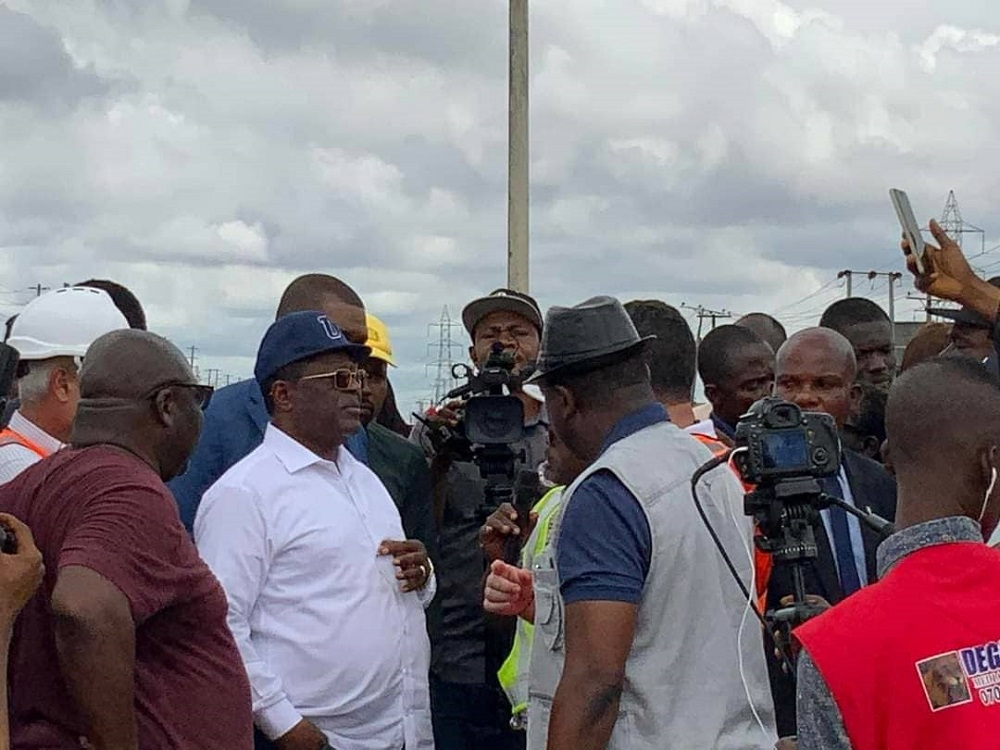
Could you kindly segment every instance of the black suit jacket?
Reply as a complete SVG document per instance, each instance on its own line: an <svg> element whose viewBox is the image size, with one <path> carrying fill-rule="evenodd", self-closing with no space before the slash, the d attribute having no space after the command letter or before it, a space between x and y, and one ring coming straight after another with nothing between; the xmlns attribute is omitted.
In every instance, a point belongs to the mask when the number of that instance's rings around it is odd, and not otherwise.
<svg viewBox="0 0 1000 750"><path fill-rule="evenodd" d="M371 469L383 483L399 510L404 531L408 539L417 539L424 543L432 560L437 564L438 558L437 528L434 520L430 472L423 453L420 447L373 421L366 428L368 436L368 462Z"/></svg>
<svg viewBox="0 0 1000 750"><path fill-rule="evenodd" d="M890 474L878 463L857 453L845 450L843 456L843 464L856 508L870 511L888 520L894 520L896 503L896 483ZM824 525L821 521L815 530L818 553L817 558L808 562L804 571L805 593L819 595L834 605L844 598L840 584L831 542L826 533ZM779 736L795 735L796 731L794 676L784 674L779 661L774 657L772 644L769 638L765 638L765 647L778 728ZM778 608L781 598L793 594L794 590L790 569L786 564L776 563L769 580L767 603L769 608ZM861 525L868 580L873 583L877 578L876 550L881 540L875 532Z"/></svg>

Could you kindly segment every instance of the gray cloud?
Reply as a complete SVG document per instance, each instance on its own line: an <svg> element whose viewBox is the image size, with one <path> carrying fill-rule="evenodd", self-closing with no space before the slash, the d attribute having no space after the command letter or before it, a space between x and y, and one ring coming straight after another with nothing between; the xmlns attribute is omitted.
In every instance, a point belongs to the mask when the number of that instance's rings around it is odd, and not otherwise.
<svg viewBox="0 0 1000 750"><path fill-rule="evenodd" d="M37 24L29 15L12 11L0 5L0 102L40 107L47 111L72 109L84 98L105 95L111 87L111 82L104 80L91 70L75 68L69 56L63 49L59 35Z"/></svg>
<svg viewBox="0 0 1000 750"><path fill-rule="evenodd" d="M133 286L148 308L150 323L182 346L196 346L203 366L245 376L281 291L298 272L325 271L349 280L390 327L402 367L393 374L405 404L427 393L428 325L447 303L455 319L468 299L503 284L506 240L506 2L345 0L284 3L259 0L158 0L81 4L10 0L0 11L0 285L0 314L15 311L34 283L55 285L99 274ZM580 0L532 5L532 285L542 304L569 304L599 292L744 311L777 309L792 328L812 323L825 305L845 292L834 279L842 268L899 268L896 225L885 193L891 185L907 188L921 217L939 214L949 188L956 189L968 219L989 229L998 153L1000 41L988 5L962 0L872 6L855 0ZM884 304L887 288L863 283L857 289Z"/></svg>

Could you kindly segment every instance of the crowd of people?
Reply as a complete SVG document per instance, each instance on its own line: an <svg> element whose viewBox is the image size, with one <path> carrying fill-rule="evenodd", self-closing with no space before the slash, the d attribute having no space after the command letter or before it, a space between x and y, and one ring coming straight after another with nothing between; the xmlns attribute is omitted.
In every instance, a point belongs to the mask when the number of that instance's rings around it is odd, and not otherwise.
<svg viewBox="0 0 1000 750"><path fill-rule="evenodd" d="M256 747L283 750L586 750L601 748L994 748L1000 735L1000 552L987 543L1000 519L1000 382L997 370L999 285L977 278L957 247L936 225L917 288L963 306L934 311L952 324L930 323L913 339L897 367L889 316L867 298L838 300L814 326L788 336L780 321L755 312L696 340L681 313L664 301L598 297L543 312L529 295L504 288L468 303L462 313L472 364L480 369L500 351L506 355L523 429L512 447L511 502L496 503L495 474L465 440L465 401L438 404L410 426L397 409L389 377L395 362L389 331L345 281L316 272L289 284L258 347L253 378L215 391L198 381L177 347L148 330L140 302L123 286L99 279L40 295L8 322L6 340L21 356L0 445L0 523L13 541L0 556L0 616L10 732L0 747L32 749L185 750ZM818 481L823 494L841 501L819 511L814 527L817 555L800 566L761 550L761 530L743 510L748 486L728 458L741 439L736 425L756 402L772 396L830 416L843 446L838 471ZM815 616L782 638L754 616L794 604L798 589ZM844 506L896 522L887 540ZM699 375L710 411L693 402Z"/></svg>

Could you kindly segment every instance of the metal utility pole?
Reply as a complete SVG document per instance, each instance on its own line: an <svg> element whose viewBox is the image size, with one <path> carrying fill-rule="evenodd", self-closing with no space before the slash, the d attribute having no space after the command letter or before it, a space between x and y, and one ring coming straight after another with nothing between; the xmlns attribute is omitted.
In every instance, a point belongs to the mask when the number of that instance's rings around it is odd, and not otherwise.
<svg viewBox="0 0 1000 750"><path fill-rule="evenodd" d="M706 318L711 320L711 330L715 329L718 319L727 319L733 317L731 312L724 310L717 311L708 309L700 305L696 306L692 306L682 303L681 308L694 311L698 319L697 341L700 345L702 338L703 325Z"/></svg>
<svg viewBox="0 0 1000 750"><path fill-rule="evenodd" d="M893 272L882 274L872 271L868 275L869 280L873 280L881 275L885 275L888 279L889 291L889 308L888 312L891 330L891 339L895 347L895 300L894 289L897 282L901 282L902 276L902 272Z"/></svg>
<svg viewBox="0 0 1000 750"><path fill-rule="evenodd" d="M895 320L895 287L896 283L901 281L902 275L900 272L886 272L870 271L866 272L854 270L844 270L838 273L837 278L847 278L847 296L849 299L852 295L852 278L854 274L866 276L870 281L874 281L880 277L886 277L889 284L889 307L888 314L892 330L892 337L894 342Z"/></svg>
<svg viewBox="0 0 1000 750"><path fill-rule="evenodd" d="M49 291L51 288L47 286L44 286L40 283L34 286L29 288L30 290L35 292L36 297L40 297L44 291Z"/></svg>
<svg viewBox="0 0 1000 750"><path fill-rule="evenodd" d="M195 367L196 353L198 350L193 344L190 348L189 364L193 370Z"/></svg>
<svg viewBox="0 0 1000 750"><path fill-rule="evenodd" d="M529 90L528 0L509 0L509 112L508 135L509 140L508 187L508 288L524 293L529 293Z"/></svg>
<svg viewBox="0 0 1000 750"><path fill-rule="evenodd" d="M839 272L837 276L838 279L846 277L846 297L849 298L852 296L852 277L855 272L850 270L844 270Z"/></svg>

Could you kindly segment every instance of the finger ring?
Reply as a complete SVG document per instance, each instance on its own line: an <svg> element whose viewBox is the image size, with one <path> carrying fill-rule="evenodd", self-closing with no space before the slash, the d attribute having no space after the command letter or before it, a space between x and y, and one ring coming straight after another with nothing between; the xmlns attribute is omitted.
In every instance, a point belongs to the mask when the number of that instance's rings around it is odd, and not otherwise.
<svg viewBox="0 0 1000 750"><path fill-rule="evenodd" d="M422 578L425 579L428 577L427 567L421 564L419 567L420 570L422 575Z"/></svg>

